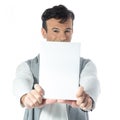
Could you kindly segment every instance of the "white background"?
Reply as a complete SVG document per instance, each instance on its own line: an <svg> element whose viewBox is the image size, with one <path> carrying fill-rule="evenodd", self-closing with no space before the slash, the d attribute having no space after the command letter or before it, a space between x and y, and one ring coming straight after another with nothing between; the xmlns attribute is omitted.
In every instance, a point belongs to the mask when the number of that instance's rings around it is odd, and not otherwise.
<svg viewBox="0 0 120 120"><path fill-rule="evenodd" d="M4 116L4 120L22 120L23 116L24 109L22 109L16 101L16 99L13 95L12 90L12 84L14 77L15 72L17 65L23 61L33 57L37 55L40 42L43 39L40 32L41 26L41 15L43 11L47 8L57 4L65 4L69 9L73 10L76 16L74 23L74 32L73 41L77 41L81 42L82 48L81 55L86 58L90 58L96 64L98 72L98 77L100 81L101 87L101 93L99 97L97 102L96 109L92 112L90 112L90 120L99 120L103 119L114 120L119 119L120 97L119 90L120 92L119 80L120 82L120 54L119 56L120 46L119 42L120 40L120 5L119 0L83 0L79 1L71 0L42 0L44 1L36 0L1 0L0 3L0 76L1 80L0 89L0 103L1 113L0 117L3 118Z"/></svg>

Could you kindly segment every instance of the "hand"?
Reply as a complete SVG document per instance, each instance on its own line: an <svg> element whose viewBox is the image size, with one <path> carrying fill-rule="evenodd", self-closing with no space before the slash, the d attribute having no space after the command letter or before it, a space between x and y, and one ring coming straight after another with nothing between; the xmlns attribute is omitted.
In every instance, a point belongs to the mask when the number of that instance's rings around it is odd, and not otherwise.
<svg viewBox="0 0 120 120"><path fill-rule="evenodd" d="M59 100L56 102L68 104L72 106L73 107L81 108L81 109L86 111L91 110L92 106L92 100L89 95L85 92L83 87L81 85L78 89L76 97L77 97L77 100Z"/></svg>
<svg viewBox="0 0 120 120"><path fill-rule="evenodd" d="M83 86L79 87L77 93L76 97L77 97L76 105L82 109L86 111L93 109L92 108L92 100L90 96L85 92L83 87L81 87Z"/></svg>
<svg viewBox="0 0 120 120"><path fill-rule="evenodd" d="M39 84L35 84L34 87L35 88L28 93L22 96L21 101L22 105L27 108L42 107L47 104L51 104L56 102L56 100L48 99L43 99L44 92L42 88L41 88Z"/></svg>

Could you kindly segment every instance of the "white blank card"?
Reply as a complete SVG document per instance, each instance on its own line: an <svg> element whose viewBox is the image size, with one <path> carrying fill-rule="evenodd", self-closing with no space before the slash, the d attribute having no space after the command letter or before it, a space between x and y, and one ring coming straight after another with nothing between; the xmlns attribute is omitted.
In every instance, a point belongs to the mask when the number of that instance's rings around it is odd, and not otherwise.
<svg viewBox="0 0 120 120"><path fill-rule="evenodd" d="M44 90L45 91L44 98L55 99L75 100L76 100L76 93L78 88L79 80L80 61L80 43L64 42L41 42L40 47L40 54L39 79L39 83Z"/></svg>

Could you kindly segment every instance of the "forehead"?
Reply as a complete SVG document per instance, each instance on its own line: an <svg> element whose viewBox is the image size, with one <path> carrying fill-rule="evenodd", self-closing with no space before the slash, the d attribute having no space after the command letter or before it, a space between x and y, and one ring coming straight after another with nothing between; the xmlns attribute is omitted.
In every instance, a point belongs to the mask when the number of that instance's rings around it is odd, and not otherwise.
<svg viewBox="0 0 120 120"><path fill-rule="evenodd" d="M51 19L50 19L46 21L47 27L47 28L51 27L50 28L52 27L61 28L71 28L73 23L72 19L68 19L66 22L62 23L59 22L61 21L53 18Z"/></svg>

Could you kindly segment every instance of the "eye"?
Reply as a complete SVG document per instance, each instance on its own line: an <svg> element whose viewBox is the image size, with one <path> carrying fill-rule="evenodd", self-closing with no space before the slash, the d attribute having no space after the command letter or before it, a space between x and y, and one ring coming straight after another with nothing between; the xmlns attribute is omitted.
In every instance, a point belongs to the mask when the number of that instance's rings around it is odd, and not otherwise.
<svg viewBox="0 0 120 120"><path fill-rule="evenodd" d="M72 32L70 30L66 30L65 32Z"/></svg>
<svg viewBox="0 0 120 120"><path fill-rule="evenodd" d="M54 30L52 31L58 33L60 31L56 30Z"/></svg>
<svg viewBox="0 0 120 120"><path fill-rule="evenodd" d="M53 33L54 32L58 33L60 31L57 29L53 29Z"/></svg>
<svg viewBox="0 0 120 120"><path fill-rule="evenodd" d="M69 33L72 32L72 29L67 29L66 28L65 33Z"/></svg>

